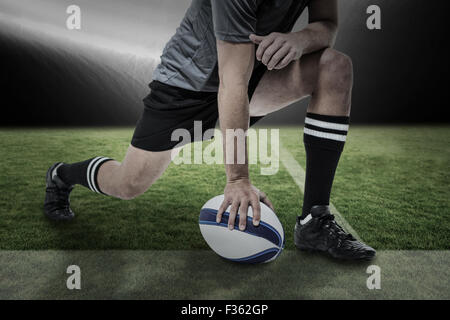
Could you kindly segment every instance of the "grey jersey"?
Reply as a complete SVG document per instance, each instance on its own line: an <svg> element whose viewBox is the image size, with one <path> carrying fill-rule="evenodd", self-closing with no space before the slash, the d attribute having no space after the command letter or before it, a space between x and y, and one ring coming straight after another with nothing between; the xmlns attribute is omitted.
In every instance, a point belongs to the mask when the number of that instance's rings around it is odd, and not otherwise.
<svg viewBox="0 0 450 320"><path fill-rule="evenodd" d="M195 91L216 92L218 89L219 81L217 67L217 58L216 39L240 43L250 42L249 35L253 33L260 35L266 35L272 32L290 32L310 0L193 0L175 34L166 45L161 58L161 62L153 73L153 79L169 85ZM261 62L255 61L255 67Z"/></svg>

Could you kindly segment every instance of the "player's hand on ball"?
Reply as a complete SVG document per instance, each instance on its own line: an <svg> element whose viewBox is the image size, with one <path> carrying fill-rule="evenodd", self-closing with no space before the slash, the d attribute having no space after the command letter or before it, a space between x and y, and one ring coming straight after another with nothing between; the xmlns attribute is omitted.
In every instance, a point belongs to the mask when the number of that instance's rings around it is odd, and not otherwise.
<svg viewBox="0 0 450 320"><path fill-rule="evenodd" d="M260 36L253 34L250 35L250 40L259 47L256 52L256 58L267 66L268 70L281 69L287 66L291 62L300 58L303 53L303 48L301 42L297 39L297 35L294 33L278 33L274 32L266 36Z"/></svg>
<svg viewBox="0 0 450 320"><path fill-rule="evenodd" d="M260 202L263 202L265 204L275 212L273 205L270 200L265 193L259 190L259 189L252 185L252 187L254 190L258 195Z"/></svg>
<svg viewBox="0 0 450 320"><path fill-rule="evenodd" d="M217 213L217 224L221 221L223 214L230 205L228 225L229 229L233 230L237 213L239 212L239 230L245 230L246 226L248 210L249 206L251 206L253 210L253 225L258 227L261 216L260 200L273 210L273 205L265 194L252 185L248 179L243 180L231 181L226 184L224 195L224 200Z"/></svg>

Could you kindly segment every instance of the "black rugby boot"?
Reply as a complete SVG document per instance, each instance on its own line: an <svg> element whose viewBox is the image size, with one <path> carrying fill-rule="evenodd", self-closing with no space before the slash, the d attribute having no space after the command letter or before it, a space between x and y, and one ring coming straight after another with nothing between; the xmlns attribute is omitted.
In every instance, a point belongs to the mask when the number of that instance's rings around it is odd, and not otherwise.
<svg viewBox="0 0 450 320"><path fill-rule="evenodd" d="M74 213L70 207L70 193L73 189L74 185L70 186L63 182L56 174L55 169L63 163L56 163L48 169L46 177L46 193L44 205L44 212L47 217L52 220L59 221L66 221L74 219Z"/></svg>
<svg viewBox="0 0 450 320"><path fill-rule="evenodd" d="M298 217L295 229L295 245L300 250L325 252L335 258L347 260L369 260L375 257L376 251L369 246L357 240L350 234L345 231L342 227L338 225L330 211L328 206L314 206L307 217L301 221Z"/></svg>

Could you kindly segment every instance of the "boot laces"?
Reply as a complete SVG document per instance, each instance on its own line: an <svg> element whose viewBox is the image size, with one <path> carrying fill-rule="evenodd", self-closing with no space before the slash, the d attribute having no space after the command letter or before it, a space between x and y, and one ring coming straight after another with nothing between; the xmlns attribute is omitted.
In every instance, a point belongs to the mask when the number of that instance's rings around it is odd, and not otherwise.
<svg viewBox="0 0 450 320"><path fill-rule="evenodd" d="M56 198L54 202L57 208L60 209L68 209L70 206L69 199L69 195L71 191L71 189L60 188L56 187L52 187L51 189L55 190Z"/></svg>
<svg viewBox="0 0 450 320"><path fill-rule="evenodd" d="M352 241L356 240L351 234L346 232L335 220L335 217L332 215L327 215L319 218L321 227L329 232L329 235L341 241L348 240Z"/></svg>

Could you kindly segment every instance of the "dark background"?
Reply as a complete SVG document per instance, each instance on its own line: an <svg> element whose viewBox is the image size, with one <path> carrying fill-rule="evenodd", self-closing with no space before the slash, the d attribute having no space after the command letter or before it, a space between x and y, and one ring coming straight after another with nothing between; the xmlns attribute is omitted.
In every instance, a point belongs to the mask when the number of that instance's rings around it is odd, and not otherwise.
<svg viewBox="0 0 450 320"><path fill-rule="evenodd" d="M0 98L1 109L0 125L27 126L135 125L142 109L142 99L147 93L152 71L165 43L174 32L190 1L186 0L79 1L53 0L2 0L0 7ZM449 70L447 21L448 5L445 0L422 1L416 0L340 0L340 31L335 48L346 53L353 59L355 74L352 117L352 123L395 123L448 122L447 105ZM302 101L266 118L264 124L302 124L307 102ZM80 5L82 12L82 30L70 31L65 28L66 7L72 3ZM382 30L371 31L366 28L366 8L372 4L380 5L382 12ZM306 13L297 25L297 29L305 24Z"/></svg>

